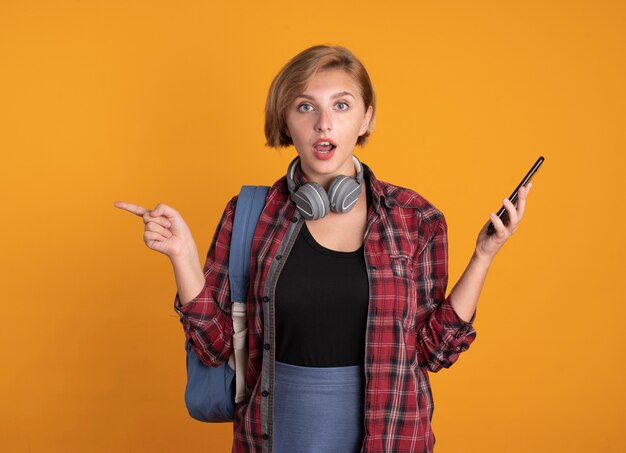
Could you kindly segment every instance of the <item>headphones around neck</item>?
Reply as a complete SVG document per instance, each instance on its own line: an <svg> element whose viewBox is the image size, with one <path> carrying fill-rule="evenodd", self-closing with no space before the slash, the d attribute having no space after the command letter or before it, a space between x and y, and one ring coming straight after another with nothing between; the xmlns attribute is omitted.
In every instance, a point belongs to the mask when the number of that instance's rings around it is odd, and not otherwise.
<svg viewBox="0 0 626 453"><path fill-rule="evenodd" d="M327 215L329 211L340 213L345 213L350 211L354 206L362 190L363 176L363 167L359 160L354 156L352 156L357 170L357 174L356 178L344 175L339 175L334 178L330 185L327 193L321 185L315 182L308 182L297 188L293 179L296 167L300 159L298 155L289 165L286 177L288 188L292 199L305 220L316 220L322 218Z"/></svg>

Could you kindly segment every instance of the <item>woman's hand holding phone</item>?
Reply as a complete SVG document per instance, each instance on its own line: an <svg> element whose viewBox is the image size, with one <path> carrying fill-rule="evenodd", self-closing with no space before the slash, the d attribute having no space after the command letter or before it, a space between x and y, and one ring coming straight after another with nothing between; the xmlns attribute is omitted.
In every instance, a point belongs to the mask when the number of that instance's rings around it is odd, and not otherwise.
<svg viewBox="0 0 626 453"><path fill-rule="evenodd" d="M544 161L544 157L540 156L513 192L509 198L503 200L503 206L497 214L493 213L490 214L490 219L481 230L478 236L476 248L476 257L491 261L502 246L506 241L516 230L523 217L526 206L526 200L532 184L530 181Z"/></svg>
<svg viewBox="0 0 626 453"><path fill-rule="evenodd" d="M503 200L504 207L508 215L508 223L505 225L501 218L494 213L490 213L490 219L482 228L478 236L476 246L476 256L491 261L510 236L516 231L523 217L526 207L526 200L532 185L530 182L518 189L518 196L515 204L508 199ZM494 233L487 232L493 224Z"/></svg>

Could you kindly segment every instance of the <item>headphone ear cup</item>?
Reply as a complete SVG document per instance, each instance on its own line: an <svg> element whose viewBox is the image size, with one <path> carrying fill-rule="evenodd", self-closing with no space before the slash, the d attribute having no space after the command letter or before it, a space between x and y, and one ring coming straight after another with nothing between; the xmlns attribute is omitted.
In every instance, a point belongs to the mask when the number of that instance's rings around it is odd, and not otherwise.
<svg viewBox="0 0 626 453"><path fill-rule="evenodd" d="M292 196L292 198L303 217L307 220L316 220L323 217L328 214L330 205L327 193L326 192L321 185L315 182L310 182L301 186Z"/></svg>
<svg viewBox="0 0 626 453"><path fill-rule="evenodd" d="M349 212L354 206L361 192L361 186L354 178L343 175L338 176L332 181L328 191L328 195L330 203L330 208L333 212L342 213Z"/></svg>

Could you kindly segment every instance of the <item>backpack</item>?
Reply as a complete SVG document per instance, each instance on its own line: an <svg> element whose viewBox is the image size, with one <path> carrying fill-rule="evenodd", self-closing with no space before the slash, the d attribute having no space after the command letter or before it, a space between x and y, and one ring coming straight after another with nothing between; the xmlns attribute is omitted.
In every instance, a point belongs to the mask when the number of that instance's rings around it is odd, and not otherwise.
<svg viewBox="0 0 626 453"><path fill-rule="evenodd" d="M247 322L245 301L247 297L249 282L250 258L253 235L261 213L269 186L243 186L238 196L230 245L229 264L229 277L232 303L231 314L233 321L233 350L229 360L216 367L207 366L197 356L188 341L185 342L187 357L187 382L185 392L185 402L190 416L202 422L228 422L234 420L235 404L244 401L246 396L245 381L245 374L248 355L247 346Z"/></svg>

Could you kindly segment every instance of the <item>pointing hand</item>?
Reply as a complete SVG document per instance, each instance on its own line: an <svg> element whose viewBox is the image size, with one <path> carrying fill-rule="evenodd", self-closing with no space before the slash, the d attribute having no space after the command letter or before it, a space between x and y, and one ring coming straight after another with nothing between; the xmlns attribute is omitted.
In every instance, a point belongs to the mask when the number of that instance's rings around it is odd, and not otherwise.
<svg viewBox="0 0 626 453"><path fill-rule="evenodd" d="M123 201L115 201L114 206L132 213L142 218L144 223L144 233L143 238L146 245L151 249L166 255L171 259L186 253L197 253L197 249L190 230L180 214L173 208L163 203L158 203L154 210Z"/></svg>

